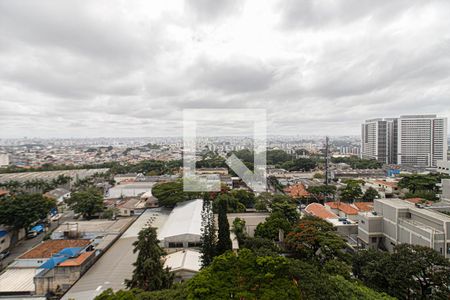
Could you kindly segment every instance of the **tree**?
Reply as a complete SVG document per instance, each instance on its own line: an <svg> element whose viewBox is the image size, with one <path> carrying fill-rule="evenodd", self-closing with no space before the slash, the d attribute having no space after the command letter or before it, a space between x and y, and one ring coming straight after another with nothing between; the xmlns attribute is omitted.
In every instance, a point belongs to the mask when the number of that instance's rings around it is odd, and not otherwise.
<svg viewBox="0 0 450 300"><path fill-rule="evenodd" d="M232 243L230 237L230 232L229 223L227 217L227 203L225 199L221 195L215 200L218 201L218 239L217 246L216 250L219 255L227 251L232 249Z"/></svg>
<svg viewBox="0 0 450 300"><path fill-rule="evenodd" d="M250 192L246 190L232 190L230 193L230 195L236 199L237 199L237 201L241 203L247 208L253 208L253 207L255 204L255 198L254 193Z"/></svg>
<svg viewBox="0 0 450 300"><path fill-rule="evenodd" d="M12 227L13 233L11 244L16 244L18 231L23 228L28 232L29 228L33 223L46 218L52 208L56 207L56 201L45 197L41 194L14 194L16 195L1 197L0 200L0 224Z"/></svg>
<svg viewBox="0 0 450 300"><path fill-rule="evenodd" d="M325 201L330 200L334 200L336 192L336 186L332 185L320 185L318 186L312 186L308 187L307 191L310 193L312 199L316 200L315 201L323 204Z"/></svg>
<svg viewBox="0 0 450 300"><path fill-rule="evenodd" d="M441 182L441 180L445 178L449 178L449 176L445 174L413 174L411 175L404 175L399 182L398 185L401 188L407 188L410 192L414 194L418 191L428 191L438 193L440 188L436 184Z"/></svg>
<svg viewBox="0 0 450 300"><path fill-rule="evenodd" d="M166 289L172 286L174 275L170 272L168 268L164 268L164 264L162 258L165 254L164 250L159 245L159 241L157 237L156 229L152 227L148 227L141 230L138 235L138 240L133 243L134 248L133 253L138 252L137 261L133 264L135 268L131 280L126 280L126 284L128 288L138 288L147 291L152 291Z"/></svg>
<svg viewBox="0 0 450 300"><path fill-rule="evenodd" d="M240 245L243 243L247 236L246 237L245 225L246 223L244 219L239 218L235 218L233 222L232 229L232 230L236 237L238 241L239 245Z"/></svg>
<svg viewBox="0 0 450 300"><path fill-rule="evenodd" d="M335 228L331 224L324 220L314 217L307 216L301 219L293 231L288 234L285 240L287 249L293 252L296 256L313 260L316 259L323 261L336 258L343 258L344 256L342 250L345 249L346 245L345 241L335 232Z"/></svg>
<svg viewBox="0 0 450 300"><path fill-rule="evenodd" d="M206 267L212 262L214 257L216 253L216 234L214 218L211 201L210 202L209 197L205 197L203 201L202 214L202 221L201 244L201 257L202 267Z"/></svg>
<svg viewBox="0 0 450 300"><path fill-rule="evenodd" d="M175 300L187 300L187 293L186 284L182 283L183 284L175 284L169 289L160 290L156 291L145 291L138 289L124 290L120 290L115 293L112 289L108 289L104 291L93 299L98 300L160 300L168 300L166 299Z"/></svg>
<svg viewBox="0 0 450 300"><path fill-rule="evenodd" d="M394 253L384 253L371 250L358 253L353 260L353 272L357 278L364 282L368 286L387 293L400 299L447 299L450 282L450 262L440 254L431 248L415 245L402 244L394 247Z"/></svg>
<svg viewBox="0 0 450 300"><path fill-rule="evenodd" d="M160 206L171 207L169 208L175 207L177 203L185 201L199 198L202 196L201 193L193 192L185 192L183 189L183 182L180 180L173 182L162 183L155 185L152 189L152 193L158 200Z"/></svg>
<svg viewBox="0 0 450 300"><path fill-rule="evenodd" d="M374 189L375 188L369 187L364 193L361 200L371 202L375 199L378 198L380 198L380 194Z"/></svg>
<svg viewBox="0 0 450 300"><path fill-rule="evenodd" d="M351 203L354 202L358 200L363 196L361 188L359 184L355 182L348 182L346 186L344 188L340 189L340 198L342 201Z"/></svg>
<svg viewBox="0 0 450 300"><path fill-rule="evenodd" d="M289 171L300 171L307 172L317 167L317 163L312 159L308 158L299 158L292 161L288 161L282 164L280 167Z"/></svg>
<svg viewBox="0 0 450 300"><path fill-rule="evenodd" d="M266 239L279 241L279 231L281 230L286 233L292 229L292 225L285 217L282 213L278 211L279 212L272 212L269 217L268 216L264 222L258 224L255 230L255 237L265 238Z"/></svg>
<svg viewBox="0 0 450 300"><path fill-rule="evenodd" d="M228 252L216 258L210 266L204 269L188 282L188 299L267 299L299 299L299 293L296 286L288 272L289 266L289 260L280 256L257 256L251 251L247 249L241 249L238 254L232 252Z"/></svg>
<svg viewBox="0 0 450 300"><path fill-rule="evenodd" d="M72 193L70 198L66 201L69 206L77 213L83 214L83 217L89 220L98 213L104 212L103 196L100 190L93 188L88 188L86 189Z"/></svg>

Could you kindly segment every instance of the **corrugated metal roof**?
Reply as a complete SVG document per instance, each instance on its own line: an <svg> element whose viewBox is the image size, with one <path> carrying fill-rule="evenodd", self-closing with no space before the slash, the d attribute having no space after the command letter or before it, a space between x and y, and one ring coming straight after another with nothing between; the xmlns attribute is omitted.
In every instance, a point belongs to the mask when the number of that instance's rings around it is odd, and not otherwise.
<svg viewBox="0 0 450 300"><path fill-rule="evenodd" d="M200 252L192 250L181 250L183 251L178 251L167 255L165 260L164 267L169 267L173 271L183 270L187 270L195 272L199 272L201 265L201 256Z"/></svg>
<svg viewBox="0 0 450 300"><path fill-rule="evenodd" d="M35 288L33 279L39 269L33 268L8 268L4 273L0 275L0 292L34 292Z"/></svg>
<svg viewBox="0 0 450 300"><path fill-rule="evenodd" d="M201 235L201 214L203 203L203 199L197 199L195 200L187 201L179 203L172 211L169 216L164 225L159 233L158 238L161 240L168 237L181 235L188 234L197 235Z"/></svg>

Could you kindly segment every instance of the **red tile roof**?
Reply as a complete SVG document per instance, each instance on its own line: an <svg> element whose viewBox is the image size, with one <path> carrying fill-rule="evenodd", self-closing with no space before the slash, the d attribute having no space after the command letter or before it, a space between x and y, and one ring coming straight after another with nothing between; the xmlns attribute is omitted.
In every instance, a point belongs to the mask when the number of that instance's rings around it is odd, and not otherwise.
<svg viewBox="0 0 450 300"><path fill-rule="evenodd" d="M79 247L84 247L90 244L90 240L84 239L78 239L76 240L48 240L40 244L19 257L19 259L30 259L45 258L49 258L53 255L66 248Z"/></svg>
<svg viewBox="0 0 450 300"><path fill-rule="evenodd" d="M423 204L431 205L432 203L431 201L427 201L427 200L422 198L416 197L417 198L412 198L404 199L404 200L409 202L412 203L416 204L420 204L425 203Z"/></svg>
<svg viewBox="0 0 450 300"><path fill-rule="evenodd" d="M396 188L398 186L396 182L390 182L382 180L378 180L374 181L374 183L387 186L394 188Z"/></svg>
<svg viewBox="0 0 450 300"><path fill-rule="evenodd" d="M373 202L355 202L353 205L360 211L364 212L368 212L373 210L374 205Z"/></svg>
<svg viewBox="0 0 450 300"><path fill-rule="evenodd" d="M300 183L288 187L284 189L284 191L294 198L307 197L311 194L306 190L305 186L301 183Z"/></svg>
<svg viewBox="0 0 450 300"><path fill-rule="evenodd" d="M348 215L356 215L358 214L358 210L349 204L341 202L327 202L326 201L325 206L328 206L333 209L337 209L343 212Z"/></svg>
<svg viewBox="0 0 450 300"><path fill-rule="evenodd" d="M92 252L85 252L81 254L77 257L72 259L67 260L59 264L58 266L64 267L68 267L79 266L83 264L94 252L95 251L90 251Z"/></svg>
<svg viewBox="0 0 450 300"><path fill-rule="evenodd" d="M338 216L324 207L324 206L318 203L310 203L305 209L305 211L309 214L313 215L322 219L334 219L338 218Z"/></svg>

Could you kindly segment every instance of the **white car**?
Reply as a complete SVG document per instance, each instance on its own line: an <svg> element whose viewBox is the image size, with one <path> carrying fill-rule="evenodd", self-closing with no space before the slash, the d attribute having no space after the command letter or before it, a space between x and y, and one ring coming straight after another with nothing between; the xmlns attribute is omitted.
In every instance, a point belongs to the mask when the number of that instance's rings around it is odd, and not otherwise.
<svg viewBox="0 0 450 300"><path fill-rule="evenodd" d="M51 216L51 221L58 221L60 219L62 215L58 213L59 214L57 214L52 217Z"/></svg>

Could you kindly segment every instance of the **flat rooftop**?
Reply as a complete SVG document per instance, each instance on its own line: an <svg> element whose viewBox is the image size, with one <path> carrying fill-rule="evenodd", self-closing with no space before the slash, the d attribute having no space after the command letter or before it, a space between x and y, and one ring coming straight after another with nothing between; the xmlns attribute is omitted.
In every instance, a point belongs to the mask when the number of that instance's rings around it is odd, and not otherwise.
<svg viewBox="0 0 450 300"><path fill-rule="evenodd" d="M71 240L49 240L45 241L40 244L19 257L19 259L29 259L50 258L54 254L55 254L66 248L81 247L85 247L90 244L90 240L84 239L75 239Z"/></svg>

